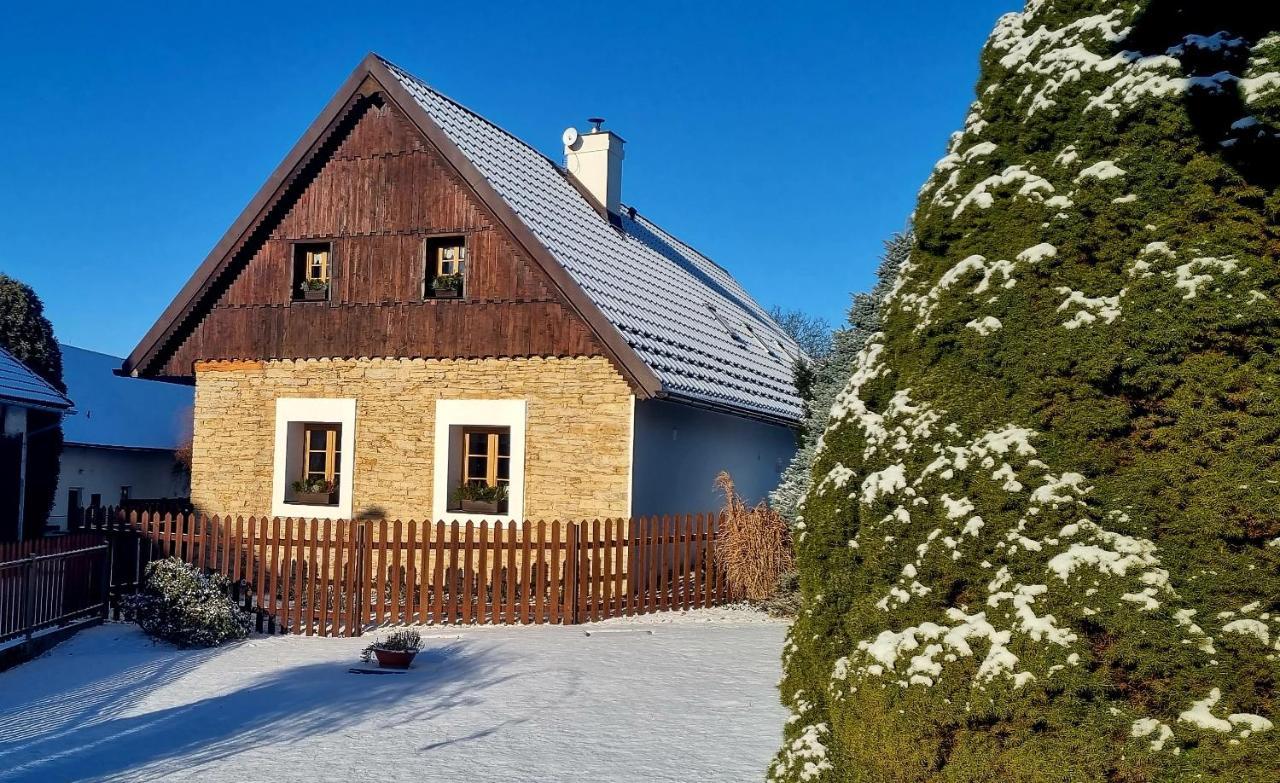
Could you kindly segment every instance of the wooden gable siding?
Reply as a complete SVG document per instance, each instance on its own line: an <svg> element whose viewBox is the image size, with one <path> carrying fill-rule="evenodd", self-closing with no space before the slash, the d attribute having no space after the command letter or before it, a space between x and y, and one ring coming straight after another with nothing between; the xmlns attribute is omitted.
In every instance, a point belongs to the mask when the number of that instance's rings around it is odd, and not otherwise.
<svg viewBox="0 0 1280 783"><path fill-rule="evenodd" d="M159 376L190 377L195 361L214 359L252 359L381 356L444 358L601 355L605 352L587 325L578 318L542 270L523 254L462 183L438 151L388 102L366 99L347 131L255 247L245 248L238 271L233 265L213 306L191 324L159 366ZM423 299L424 241L428 236L465 235L468 257L465 301ZM325 240L333 243L330 302L293 302L293 241Z"/></svg>

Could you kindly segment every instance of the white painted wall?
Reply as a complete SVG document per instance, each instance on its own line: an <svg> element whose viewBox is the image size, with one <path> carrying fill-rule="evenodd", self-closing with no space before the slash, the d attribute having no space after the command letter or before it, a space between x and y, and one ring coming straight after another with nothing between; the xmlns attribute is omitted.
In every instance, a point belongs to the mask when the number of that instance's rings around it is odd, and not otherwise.
<svg viewBox="0 0 1280 783"><path fill-rule="evenodd" d="M63 448L58 486L48 524L59 529L67 529L67 497L69 489L80 487L82 505L88 506L92 495L100 493L102 505L115 505L119 502L121 486L130 486L133 498L183 498L189 495L189 477L184 470L177 470L173 452L156 450L132 450L101 447L90 447L68 444Z"/></svg>
<svg viewBox="0 0 1280 783"><path fill-rule="evenodd" d="M795 435L789 428L665 401L649 400L635 402L635 417L632 514L636 516L667 513L697 513L720 510L724 500L714 487L715 476L723 469L730 473L741 496L753 505L775 487L779 477L795 450Z"/></svg>

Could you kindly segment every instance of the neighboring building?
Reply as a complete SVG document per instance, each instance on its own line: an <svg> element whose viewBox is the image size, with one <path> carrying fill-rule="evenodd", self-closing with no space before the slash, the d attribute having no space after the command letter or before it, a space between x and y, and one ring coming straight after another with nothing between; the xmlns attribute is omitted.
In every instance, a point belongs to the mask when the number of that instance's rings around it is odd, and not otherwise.
<svg viewBox="0 0 1280 783"><path fill-rule="evenodd" d="M71 400L27 367L7 350L0 346L0 540L15 540L21 538L21 526L26 498L28 442L31 438L40 437L51 425L32 428L28 423L28 414L34 411L64 415L73 409Z"/></svg>
<svg viewBox="0 0 1280 783"><path fill-rule="evenodd" d="M337 518L596 518L712 510L721 503L712 485L719 470L729 470L744 496L764 497L794 450L793 428L802 413L792 374L801 350L726 271L621 202L622 139L607 129L564 133L566 168L374 54L364 60L123 365L132 375L196 384L192 502L205 512Z"/></svg>
<svg viewBox="0 0 1280 783"><path fill-rule="evenodd" d="M174 456L190 437L194 391L189 387L115 375L123 359L61 343L64 379L69 394L77 401L77 412L63 420L64 442L58 488L49 522L52 527L66 530L68 510L93 506L115 506L127 501L185 498L189 492L188 470Z"/></svg>

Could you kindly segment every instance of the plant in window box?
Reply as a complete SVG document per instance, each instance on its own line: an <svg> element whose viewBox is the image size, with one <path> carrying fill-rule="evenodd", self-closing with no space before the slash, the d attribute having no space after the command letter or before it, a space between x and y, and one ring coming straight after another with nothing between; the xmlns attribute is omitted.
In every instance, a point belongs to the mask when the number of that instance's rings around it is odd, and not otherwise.
<svg viewBox="0 0 1280 783"><path fill-rule="evenodd" d="M506 485L490 486L486 484L470 482L463 482L455 492L455 501L457 506L461 511L469 513L492 514L506 513L507 509L508 491Z"/></svg>
<svg viewBox="0 0 1280 783"><path fill-rule="evenodd" d="M433 293L436 298L457 298L461 296L463 281L463 275L459 273L436 275L432 281L432 287Z"/></svg>
<svg viewBox="0 0 1280 783"><path fill-rule="evenodd" d="M335 483L316 477L293 482L292 486L293 494L292 502L299 504L314 505L335 505L337 501L337 491Z"/></svg>
<svg viewBox="0 0 1280 783"><path fill-rule="evenodd" d="M303 299L307 301L322 301L327 299L329 286L327 280L316 278L310 278L301 283L300 287L303 295Z"/></svg>

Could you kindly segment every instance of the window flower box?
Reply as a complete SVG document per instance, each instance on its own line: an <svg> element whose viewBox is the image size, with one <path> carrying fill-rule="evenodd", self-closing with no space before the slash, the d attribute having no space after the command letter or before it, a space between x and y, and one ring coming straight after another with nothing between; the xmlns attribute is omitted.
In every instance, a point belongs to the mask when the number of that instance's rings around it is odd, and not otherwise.
<svg viewBox="0 0 1280 783"><path fill-rule="evenodd" d="M506 513L508 504L508 490L504 484L490 485L482 483L464 482L454 492L455 509L467 513L495 515Z"/></svg>
<svg viewBox="0 0 1280 783"><path fill-rule="evenodd" d="M462 274L449 274L447 275L439 275L434 278L432 282L432 290L434 298L460 298L462 290Z"/></svg>
<svg viewBox="0 0 1280 783"><path fill-rule="evenodd" d="M312 478L294 482L292 486L293 496L285 502L304 505L337 505L338 499L338 491L334 483L318 478Z"/></svg>
<svg viewBox="0 0 1280 783"><path fill-rule="evenodd" d="M460 503L460 510L465 513L488 514L492 515L501 514L505 514L507 509L507 504L505 500L488 502L476 500L462 500Z"/></svg>
<svg viewBox="0 0 1280 783"><path fill-rule="evenodd" d="M296 504L305 505L337 505L337 491L330 492L294 492L292 502Z"/></svg>
<svg viewBox="0 0 1280 783"><path fill-rule="evenodd" d="M325 301L328 297L328 289L327 287L318 289L308 288L304 289L303 294L304 301Z"/></svg>

